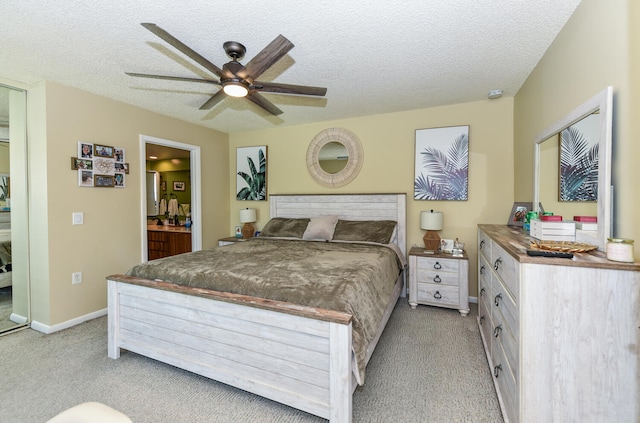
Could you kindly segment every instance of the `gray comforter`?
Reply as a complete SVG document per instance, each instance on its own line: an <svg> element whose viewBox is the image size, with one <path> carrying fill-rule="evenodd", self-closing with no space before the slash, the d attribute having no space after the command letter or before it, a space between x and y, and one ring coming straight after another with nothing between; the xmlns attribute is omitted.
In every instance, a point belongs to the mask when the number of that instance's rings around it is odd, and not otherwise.
<svg viewBox="0 0 640 423"><path fill-rule="evenodd" d="M248 241L227 246L164 258L140 264L129 270L128 275L152 279L159 279L182 285L240 294L345 312L353 316L353 343L359 375L358 382L363 383L367 347L375 335L402 265L395 251L385 246L379 245L255 238Z"/></svg>

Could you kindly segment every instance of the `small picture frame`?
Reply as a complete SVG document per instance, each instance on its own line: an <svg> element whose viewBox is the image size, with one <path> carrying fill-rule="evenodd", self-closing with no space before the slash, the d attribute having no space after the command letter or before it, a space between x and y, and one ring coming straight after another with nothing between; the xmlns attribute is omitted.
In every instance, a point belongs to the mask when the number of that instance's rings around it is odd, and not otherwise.
<svg viewBox="0 0 640 423"><path fill-rule="evenodd" d="M117 162L117 160L114 164L115 173L116 172L118 172L128 174L128 166L125 166L128 164Z"/></svg>
<svg viewBox="0 0 640 423"><path fill-rule="evenodd" d="M186 189L186 183L182 181L174 181L173 184L173 190L176 191L185 191Z"/></svg>
<svg viewBox="0 0 640 423"><path fill-rule="evenodd" d="M93 177L93 172L89 170L80 170L76 173L78 173L78 186L83 187L92 187L94 186Z"/></svg>
<svg viewBox="0 0 640 423"><path fill-rule="evenodd" d="M78 143L78 158L87 159L93 159L94 144L80 141Z"/></svg>
<svg viewBox="0 0 640 423"><path fill-rule="evenodd" d="M93 176L94 182L94 186L97 187L114 187L115 181L115 176L113 175L103 175L99 174Z"/></svg>
<svg viewBox="0 0 640 423"><path fill-rule="evenodd" d="M125 151L123 148L115 147L114 152L114 157L116 162L120 163L124 163L125 161Z"/></svg>
<svg viewBox="0 0 640 423"><path fill-rule="evenodd" d="M242 227L240 226L235 226L235 237L238 238L242 238Z"/></svg>
<svg viewBox="0 0 640 423"><path fill-rule="evenodd" d="M454 240L450 239L441 239L441 252L450 254L453 252L454 244Z"/></svg>
<svg viewBox="0 0 640 423"><path fill-rule="evenodd" d="M93 161L88 159L84 159L75 157L71 157L71 170L93 170Z"/></svg>
<svg viewBox="0 0 640 423"><path fill-rule="evenodd" d="M110 146L94 144L94 157L110 158L114 158L114 147Z"/></svg>
<svg viewBox="0 0 640 423"><path fill-rule="evenodd" d="M125 186L125 174L116 172L115 174L114 181L114 187L117 188L124 188Z"/></svg>
<svg viewBox="0 0 640 423"><path fill-rule="evenodd" d="M532 202L515 202L512 207L512 209L508 220L507 225L511 226L515 226L522 227L526 219L526 216L529 211L532 211Z"/></svg>

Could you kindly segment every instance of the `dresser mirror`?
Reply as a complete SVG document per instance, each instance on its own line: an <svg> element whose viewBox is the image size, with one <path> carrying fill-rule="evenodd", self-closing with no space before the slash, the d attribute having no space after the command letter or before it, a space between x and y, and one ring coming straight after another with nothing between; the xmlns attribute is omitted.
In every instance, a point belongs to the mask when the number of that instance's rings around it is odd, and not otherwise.
<svg viewBox="0 0 640 423"><path fill-rule="evenodd" d="M584 103L541 133L534 139L534 210L538 211L541 204L545 211L564 216L563 220L572 220L574 216L597 216L597 231L587 233L583 232L577 237L577 241L597 245L599 250L604 251L607 240L611 235L612 201L611 196L611 160L613 87L608 87ZM560 179L561 133L567 129L571 131L576 130L580 133L590 133L597 146L597 181L593 180L593 195L576 196L580 201L573 199L568 200L564 194L566 187L561 187ZM590 151L585 151L583 155L588 156ZM562 177L567 178L566 172Z"/></svg>
<svg viewBox="0 0 640 423"><path fill-rule="evenodd" d="M362 165L363 157L362 147L358 138L354 133L342 128L328 128L317 134L312 140L308 148L306 158L308 171L315 181L324 186L335 188L343 186L355 179Z"/></svg>

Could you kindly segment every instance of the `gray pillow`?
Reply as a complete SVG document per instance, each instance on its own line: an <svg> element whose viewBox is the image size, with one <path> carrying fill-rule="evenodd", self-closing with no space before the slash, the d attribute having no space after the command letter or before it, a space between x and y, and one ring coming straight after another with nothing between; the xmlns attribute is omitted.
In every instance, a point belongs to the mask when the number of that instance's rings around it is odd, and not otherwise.
<svg viewBox="0 0 640 423"><path fill-rule="evenodd" d="M389 244L395 229L397 222L389 220L361 221L356 221L338 220L333 235L333 240L348 241L373 242L383 244Z"/></svg>
<svg viewBox="0 0 640 423"><path fill-rule="evenodd" d="M310 219L306 218L272 218L267 223L262 230L260 236L265 237L276 237L299 238L301 239L309 223Z"/></svg>

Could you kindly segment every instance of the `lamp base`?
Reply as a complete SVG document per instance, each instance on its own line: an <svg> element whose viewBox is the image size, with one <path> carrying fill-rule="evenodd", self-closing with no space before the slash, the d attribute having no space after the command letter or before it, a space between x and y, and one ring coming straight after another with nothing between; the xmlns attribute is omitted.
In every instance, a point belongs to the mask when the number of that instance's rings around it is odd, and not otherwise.
<svg viewBox="0 0 640 423"><path fill-rule="evenodd" d="M248 222L246 222L242 227L242 236L244 239L248 239L253 237L254 233L254 228L252 224Z"/></svg>
<svg viewBox="0 0 640 423"><path fill-rule="evenodd" d="M425 249L429 251L436 251L440 250L441 239L436 231L431 230L427 230L423 238Z"/></svg>

